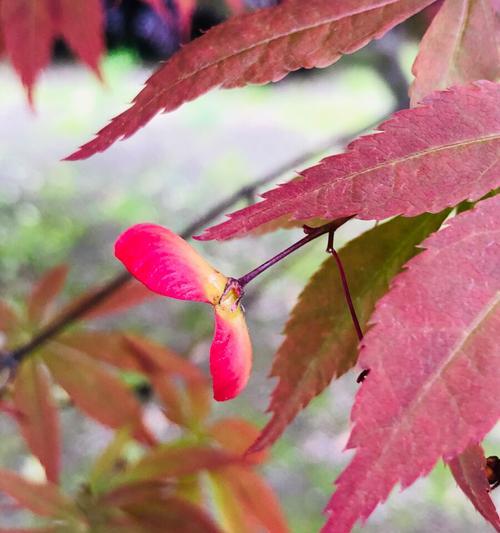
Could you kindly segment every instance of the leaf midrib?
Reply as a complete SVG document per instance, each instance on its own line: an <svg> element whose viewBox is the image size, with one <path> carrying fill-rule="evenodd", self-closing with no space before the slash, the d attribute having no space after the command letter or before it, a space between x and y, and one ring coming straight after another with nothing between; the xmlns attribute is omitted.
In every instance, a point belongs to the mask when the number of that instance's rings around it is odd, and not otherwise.
<svg viewBox="0 0 500 533"><path fill-rule="evenodd" d="M418 408L424 399L429 395L437 381L441 378L443 374L455 361L460 352L464 346L470 339L478 328L479 329L500 302L500 291L497 291L495 294L481 310L471 323L463 332L461 336L447 357L439 364L420 389L421 392L413 399L408 408L403 411L405 418Z"/></svg>
<svg viewBox="0 0 500 533"><path fill-rule="evenodd" d="M465 31L467 27L471 12L472 8L471 0L467 0L463 6L464 8L461 13L458 31L452 47L452 52L449 65L447 71L449 73L455 69L458 62L458 57L460 53L461 49L461 45L464 38Z"/></svg>
<svg viewBox="0 0 500 533"><path fill-rule="evenodd" d="M403 410L396 419L397 423L393 423L391 427L390 434L386 440L378 455L379 459L389 450L392 443L399 434L400 428L404 425L404 421L408 419L430 393L433 389L436 382L442 375L446 368L454 363L457 355L473 334L482 324L494 309L500 302L500 291L497 291L471 322L469 327L465 328L462 334L449 354L436 368L419 389L419 392ZM463 242L469 239L478 236L476 232L459 241ZM447 247L439 251L444 251ZM457 245L456 241L453 245Z"/></svg>
<svg viewBox="0 0 500 533"><path fill-rule="evenodd" d="M438 153L442 151L464 148L476 144L492 142L500 139L500 133L493 133L478 138L458 141L441 145L437 147L431 147L409 155L386 161L368 168L339 177L333 182L336 184L342 181L351 180L372 172L382 169L396 166L412 160ZM321 190L332 186L332 181L319 183L316 187L311 187L301 196L301 202L303 202L303 196L315 193ZM274 203L266 208L265 205L270 200L266 198L261 204L263 209L259 210L259 214L274 210ZM291 200L282 200L280 205L286 205L288 204L295 205L298 197L294 196ZM301 184L308 179L306 174L302 176ZM283 213L284 216L289 215L293 212L293 208L290 211ZM317 166L323 166L328 163L321 163ZM383 135L385 132L381 132L377 135ZM316 217L322 214L317 212ZM344 155L352 153L347 151ZM500 159L499 155L496 161Z"/></svg>

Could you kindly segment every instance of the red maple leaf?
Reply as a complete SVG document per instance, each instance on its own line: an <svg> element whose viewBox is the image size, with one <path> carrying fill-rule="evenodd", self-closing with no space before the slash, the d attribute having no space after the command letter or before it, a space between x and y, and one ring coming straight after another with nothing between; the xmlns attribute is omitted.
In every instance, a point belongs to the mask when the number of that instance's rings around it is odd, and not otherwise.
<svg viewBox="0 0 500 533"><path fill-rule="evenodd" d="M346 153L329 157L301 173L302 177L280 186L264 194L263 201L229 215L230 219L205 231L200 240L225 239L242 236L260 226L277 219L307 221L314 218L333 219L355 215L362 219L382 219L397 215L413 216L426 212L438 212L465 199L475 200L500 185L500 162L498 158L500 147L500 84L484 81L465 86L434 93L416 108L399 112L378 128L382 132L360 138L349 145Z"/></svg>
<svg viewBox="0 0 500 533"><path fill-rule="evenodd" d="M71 0L2 0L0 7L0 20L2 27L6 52L27 90L29 101L33 102L33 87L42 69L49 64L55 39L60 36L64 38L76 55L100 76L98 66L104 48L103 37L104 16L100 0L87 0L83 1Z"/></svg>
<svg viewBox="0 0 500 533"><path fill-rule="evenodd" d="M490 0L447 0L439 10L422 40L419 49L419 53L412 69L415 79L410 90L411 102L415 105L434 90L447 88L453 85L465 84L480 79L497 80L500 75L500 50L496 42L495 14Z"/></svg>
<svg viewBox="0 0 500 533"><path fill-rule="evenodd" d="M302 68L325 67L337 61L342 55L354 52L430 4L434 0L344 0L338 3L327 0L311 0L305 10L303 0L289 0L280 5L235 17L209 30L206 34L183 47L150 77L144 88L134 99L131 107L98 132L97 137L68 157L67 160L83 159L106 149L117 140L128 138L160 112L168 112L216 87L233 88L253 83L261 84L282 79L290 72Z"/></svg>
<svg viewBox="0 0 500 533"><path fill-rule="evenodd" d="M424 251L407 264L407 270L396 278L388 295L380 300L371 321L373 326L366 335L360 353L360 366L371 369L359 392L352 413L354 425L347 447L356 450L355 457L336 482L337 489L327 508L329 516L325 531L348 532L358 519L366 519L378 504L386 499L397 482L404 488L430 471L440 457L450 461L473 443L480 442L498 420L500 411L496 395L492 393L500 381L500 347L497 336L500 326L500 196L481 202L474 210L458 216L445 228L423 242Z"/></svg>
<svg viewBox="0 0 500 533"><path fill-rule="evenodd" d="M449 462L450 469L457 483L475 507L487 521L489 521L496 530L500 532L500 519L497 513L493 502L489 493L489 485L485 470L485 466L487 463L482 447L476 444L470 446L459 455Z"/></svg>

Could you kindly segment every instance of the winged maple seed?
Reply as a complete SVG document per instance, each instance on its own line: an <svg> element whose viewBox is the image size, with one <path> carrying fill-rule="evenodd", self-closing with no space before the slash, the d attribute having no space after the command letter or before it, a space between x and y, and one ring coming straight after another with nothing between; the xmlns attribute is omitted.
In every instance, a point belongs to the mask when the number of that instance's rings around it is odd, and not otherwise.
<svg viewBox="0 0 500 533"><path fill-rule="evenodd" d="M136 278L151 290L161 295L177 299L204 302L213 306L215 314L215 332L210 351L210 370L213 382L214 399L220 401L232 399L240 393L247 384L251 368L252 350L248 331L240 302L243 290L237 280L224 276L209 264L183 239L168 229L152 224L139 224L125 231L118 239L115 246L115 255Z"/></svg>
<svg viewBox="0 0 500 533"><path fill-rule="evenodd" d="M247 384L251 368L252 350L248 331L240 303L244 287L263 272L314 239L326 234L330 235L329 244L336 229L348 221L351 217L336 220L315 228L304 227L305 236L264 263L238 279L226 277L209 264L181 237L164 227L148 223L139 224L125 231L118 239L115 246L115 255L125 266L130 273L152 291L161 295L183 300L199 301L213 305L215 313L215 332L210 351L210 370L213 382L214 399L220 401L228 400L237 396Z"/></svg>

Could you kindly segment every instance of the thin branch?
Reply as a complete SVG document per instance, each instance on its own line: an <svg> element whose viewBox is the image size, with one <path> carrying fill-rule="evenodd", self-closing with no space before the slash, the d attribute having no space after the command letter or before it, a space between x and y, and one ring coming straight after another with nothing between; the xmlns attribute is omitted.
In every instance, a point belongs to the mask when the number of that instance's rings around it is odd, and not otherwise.
<svg viewBox="0 0 500 533"><path fill-rule="evenodd" d="M304 230L307 235L261 265L236 280L237 283L242 289L255 278L270 268L278 263L286 257L310 242L327 233L333 235L333 232L353 217L351 216L336 220L316 228L312 228L308 226L304 226Z"/></svg>
<svg viewBox="0 0 500 533"><path fill-rule="evenodd" d="M66 327L75 322L96 306L113 294L131 279L131 275L127 272L122 272L101 288L101 289L90 295L77 306L61 317L44 328L27 343L12 351L8 356L17 364L28 354L62 332Z"/></svg>
<svg viewBox="0 0 500 533"><path fill-rule="evenodd" d="M351 134L340 137L338 135L330 137L314 148L284 163L269 173L242 187L218 203L188 226L184 230L180 235L185 239L189 238L212 222L221 215L224 214L238 202L243 199L254 197L258 189L276 180L291 171L295 171L300 167L319 155L324 153L336 145L345 145L353 139L373 129L388 117L384 116L382 119L377 121L366 127L361 128Z"/></svg>
<svg viewBox="0 0 500 533"><path fill-rule="evenodd" d="M346 136L340 137L336 136L331 137L313 149L303 153L249 184L242 187L215 205L205 213L188 225L180 234L181 238L188 239L231 208L239 201L254 195L259 188L277 179L287 173L296 169L336 145L344 145L352 139L374 128L380 121ZM89 311L104 301L125 285L133 277L127 272L121 272L98 290L81 301L79 305L73 308L66 314L58 318L43 329L25 344L7 353L3 353L0 363L0 372L5 369L10 369L12 374L14 369L24 358L83 317Z"/></svg>

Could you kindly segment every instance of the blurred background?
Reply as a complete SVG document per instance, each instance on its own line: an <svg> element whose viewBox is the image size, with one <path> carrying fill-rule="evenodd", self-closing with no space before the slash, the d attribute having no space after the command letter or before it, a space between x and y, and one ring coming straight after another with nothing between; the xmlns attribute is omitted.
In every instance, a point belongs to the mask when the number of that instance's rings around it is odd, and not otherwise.
<svg viewBox="0 0 500 533"><path fill-rule="evenodd" d="M206 211L244 185L268 175L306 152L318 152L311 162L319 160L326 145L330 154L341 150L348 136L367 129L399 107L405 106L411 66L425 19L414 20L352 57L346 57L331 69L294 73L278 84L230 91L215 91L167 116L159 116L132 138L87 161L72 163L60 161L127 105L159 61L173 53L179 46L179 35L142 2L123 1L119 6L109 1L107 36L110 51L103 63L104 84L100 84L90 72L74 62L63 44L56 45L54 62L36 88L36 111L29 110L22 88L10 65L0 64L0 126L3 130L0 146L0 297L18 305L34 282L47 268L66 262L72 267L65 295L68 299L95 284L110 278L121 269L112 252L114 240L123 229L137 222L154 221L179 232ZM332 483L351 456L343 451L349 432L349 412L357 386L355 369L327 389L300 415L273 449L271 461L264 466L265 477L277 491L294 533L316 532L324 521L321 513L333 489ZM288 315L301 289L324 258L323 242L315 242L261 277L248 289L246 307L255 353L255 369L248 388L236 401L214 406L215 416L234 414L262 424L273 381L266 379ZM444 467L440 464L428 479L421 480L377 510L363 530L367 532L486 532L490 530L463 496ZM93 327L127 329L147 334L206 368L212 325L209 309L195 304L157 299L109 320L96 322ZM63 484L70 490L76 490L94 456L106 445L112 433L70 408L63 412L64 449ZM295 230L232 242L194 244L220 271L237 278L296 240L301 233ZM29 456L15 426L6 416L0 418L0 464L36 476L40 467ZM202 2L193 19L193 37L228 15L220 3ZM370 225L353 222L339 235L337 245L344 243ZM486 452L499 452L500 433L497 429L488 440ZM276 181L293 177L293 168ZM253 1L254 8L272 3ZM493 493L498 505L500 494Z"/></svg>

